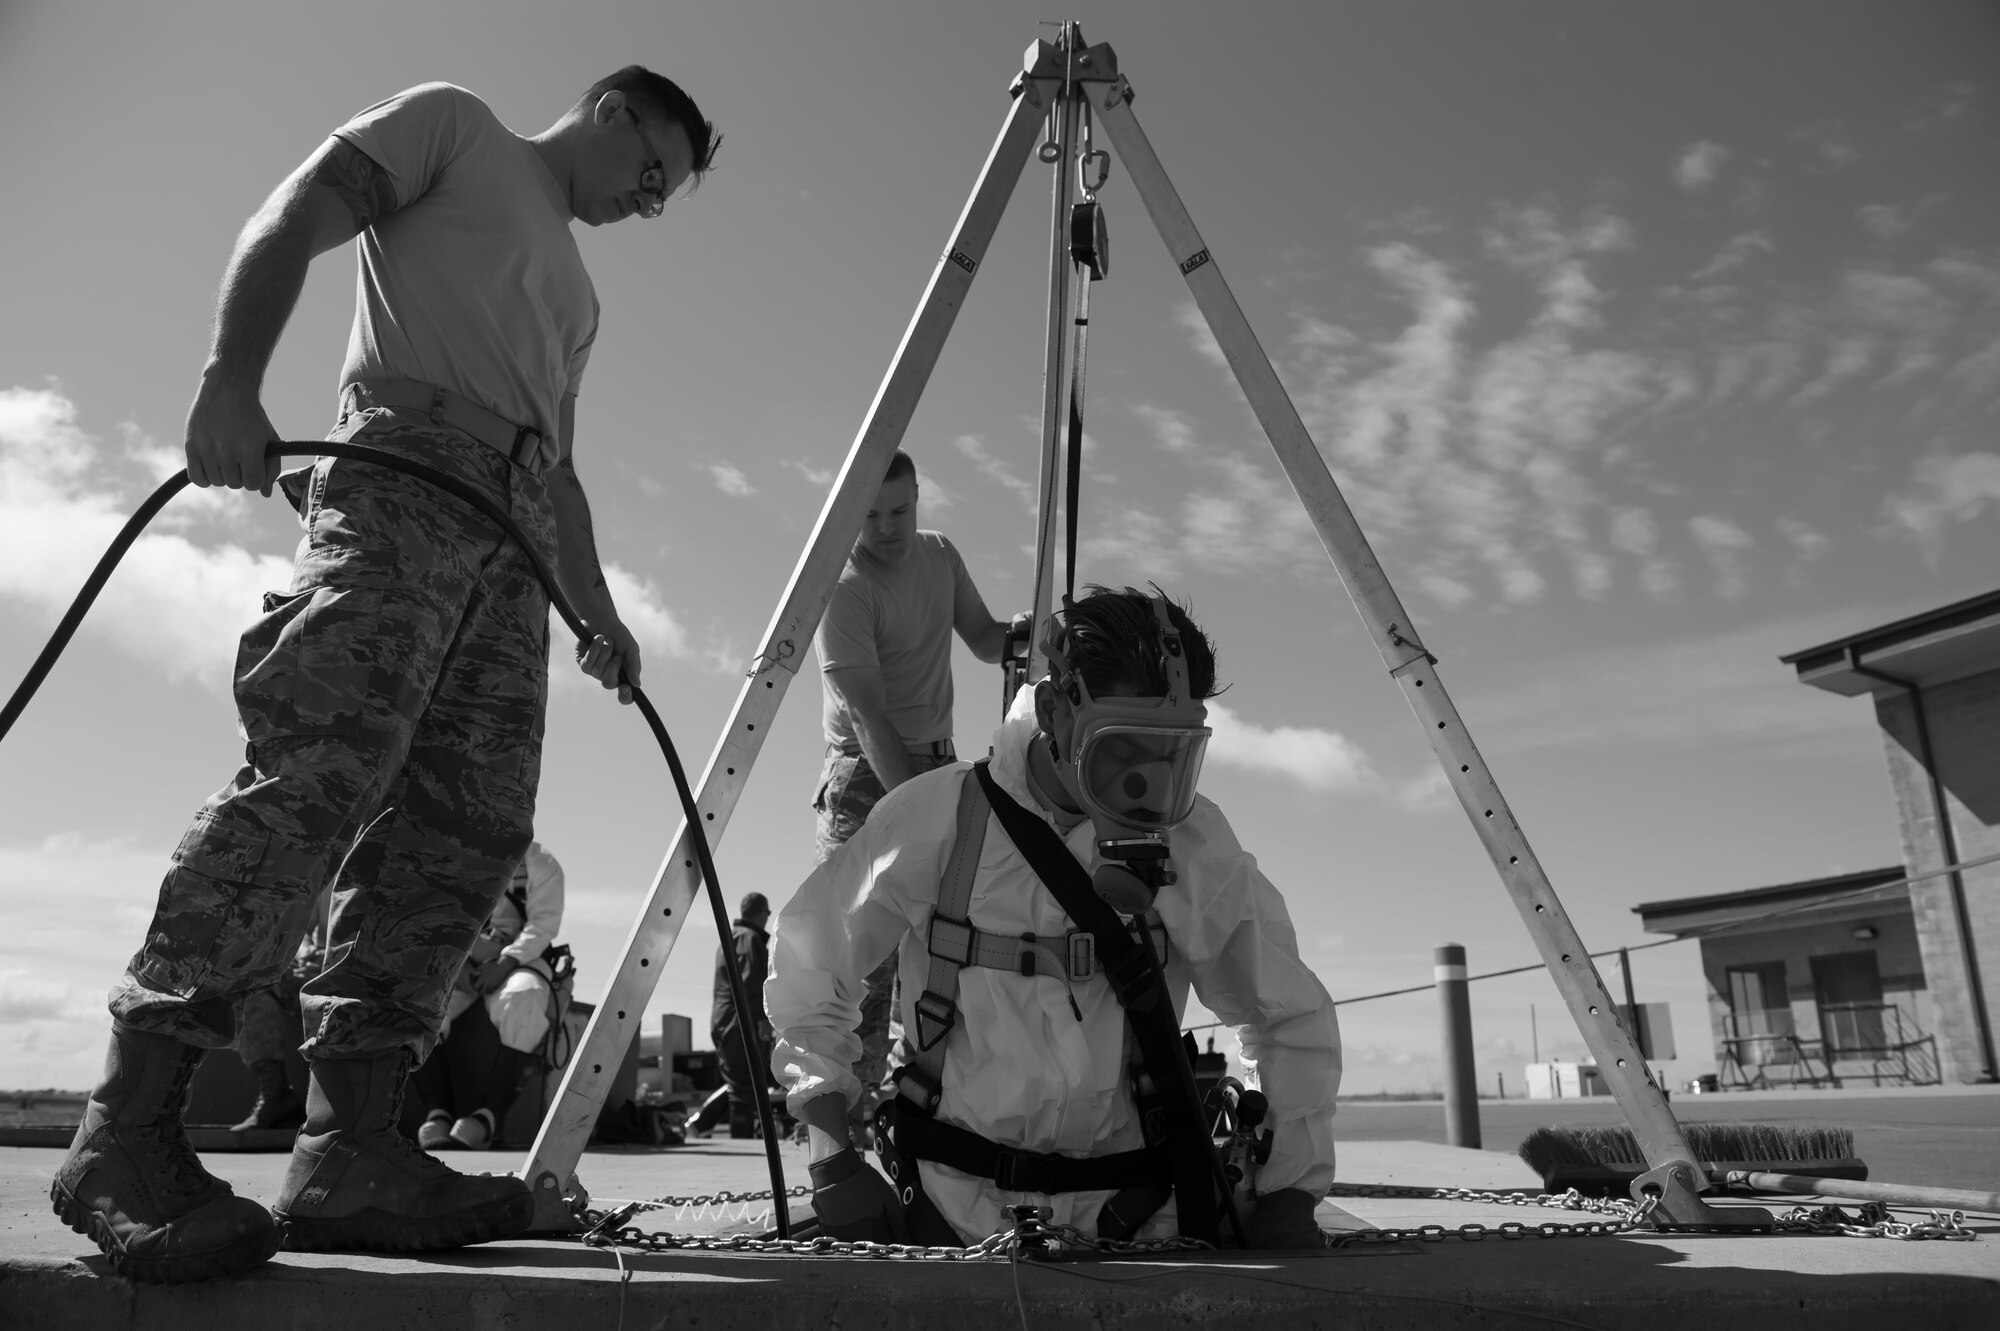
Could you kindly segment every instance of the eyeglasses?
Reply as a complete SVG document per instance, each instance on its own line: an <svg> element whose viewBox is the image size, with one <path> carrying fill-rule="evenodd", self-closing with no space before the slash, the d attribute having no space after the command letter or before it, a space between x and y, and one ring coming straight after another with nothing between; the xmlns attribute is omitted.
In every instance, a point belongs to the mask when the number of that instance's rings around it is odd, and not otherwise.
<svg viewBox="0 0 2000 1331"><path fill-rule="evenodd" d="M666 172L663 161L656 158L640 175L638 185L641 196L640 215L648 219L655 219L662 215L668 197ZM643 144L651 151L651 145L646 140L642 124L634 111L627 105L627 111Z"/></svg>

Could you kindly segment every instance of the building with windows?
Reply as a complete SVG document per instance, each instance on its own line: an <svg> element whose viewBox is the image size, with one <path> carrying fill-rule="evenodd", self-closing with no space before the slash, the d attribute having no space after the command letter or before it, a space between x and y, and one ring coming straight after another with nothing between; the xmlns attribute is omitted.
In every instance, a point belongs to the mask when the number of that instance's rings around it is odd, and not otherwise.
<svg viewBox="0 0 2000 1331"><path fill-rule="evenodd" d="M1878 1080L1995 1081L1996 980L2000 980L2000 592L1992 592L1783 656L1803 683L1841 695L1870 698L1881 731L1903 844L1903 865L1857 874L1635 907L1648 931L1700 938L1721 1080L1744 1085L1875 1075Z"/></svg>
<svg viewBox="0 0 2000 1331"><path fill-rule="evenodd" d="M1932 1006L1908 884L1900 865L1853 874L1636 906L1647 931L1699 939L1718 1076L1722 1089L1759 1089L1782 1085L1927 1084L1941 1080Z"/></svg>

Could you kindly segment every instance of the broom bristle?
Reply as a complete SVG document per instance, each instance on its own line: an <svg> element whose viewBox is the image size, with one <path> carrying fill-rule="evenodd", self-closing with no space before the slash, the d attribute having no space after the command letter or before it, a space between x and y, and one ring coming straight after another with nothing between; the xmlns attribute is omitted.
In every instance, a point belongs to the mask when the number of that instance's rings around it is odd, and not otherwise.
<svg viewBox="0 0 2000 1331"><path fill-rule="evenodd" d="M1790 1127L1769 1124L1683 1123L1683 1135L1697 1161L1707 1167L1720 1163L1757 1166L1852 1159L1855 1150L1852 1130L1826 1126ZM1623 1125L1534 1129L1523 1139L1518 1149L1519 1157L1546 1180L1559 1171L1612 1167L1646 1167L1645 1156L1632 1132Z"/></svg>

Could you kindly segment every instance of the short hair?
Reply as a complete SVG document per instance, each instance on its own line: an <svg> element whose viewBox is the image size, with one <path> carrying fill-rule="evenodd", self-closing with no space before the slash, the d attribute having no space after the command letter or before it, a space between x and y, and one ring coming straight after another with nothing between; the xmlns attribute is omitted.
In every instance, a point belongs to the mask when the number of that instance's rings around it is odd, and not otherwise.
<svg viewBox="0 0 2000 1331"><path fill-rule="evenodd" d="M745 894L741 900L739 910L739 918L748 918L754 915L771 913L767 897L763 893L753 891Z"/></svg>
<svg viewBox="0 0 2000 1331"><path fill-rule="evenodd" d="M884 485L904 476L910 477L914 484L916 480L916 471L914 461L905 451L897 449L889 465L883 480Z"/></svg>
<svg viewBox="0 0 2000 1331"><path fill-rule="evenodd" d="M595 82L576 103L577 109L587 109L609 92L619 91L642 117L677 124L686 132L692 149L692 178L697 187L711 166L722 137L704 117L692 98L673 81L638 64L631 64Z"/></svg>
<svg viewBox="0 0 2000 1331"><path fill-rule="evenodd" d="M1081 599L1071 600L1060 614L1061 650L1092 693L1102 695L1121 684L1137 688L1146 696L1162 695L1168 686L1158 623L1152 605L1155 596L1167 595L1152 583L1152 594L1130 586L1117 590L1090 583ZM1215 695L1216 656L1213 643L1181 605L1166 597L1169 619L1180 633L1192 695L1198 700Z"/></svg>

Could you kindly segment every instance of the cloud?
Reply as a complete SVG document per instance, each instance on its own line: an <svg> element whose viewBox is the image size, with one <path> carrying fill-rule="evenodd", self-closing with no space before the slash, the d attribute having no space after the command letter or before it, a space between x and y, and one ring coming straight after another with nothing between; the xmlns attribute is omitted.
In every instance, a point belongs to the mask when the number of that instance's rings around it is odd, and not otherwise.
<svg viewBox="0 0 2000 1331"><path fill-rule="evenodd" d="M1749 264L1759 253L1769 254L1775 252L1775 246L1764 229L1754 229L1733 235L1710 260L1691 275L1690 281L1707 283Z"/></svg>
<svg viewBox="0 0 2000 1331"><path fill-rule="evenodd" d="M1132 411L1150 427L1154 437L1161 447L1172 453L1187 454L1196 448L1194 429L1186 416L1181 413L1146 403L1133 405Z"/></svg>
<svg viewBox="0 0 2000 1331"><path fill-rule="evenodd" d="M0 938L0 1063L11 1086L82 1088L93 1084L101 1068L109 1019L104 998L150 921L169 844L138 850L127 840L97 840L67 830L28 842L0 843L0 901L7 905L8 929Z"/></svg>
<svg viewBox="0 0 2000 1331"><path fill-rule="evenodd" d="M28 604L53 620L70 602L166 458L135 426L124 429L128 447L115 457L77 423L77 406L56 387L0 389L0 597ZM258 553L203 532L218 519L231 523L248 513L249 498L240 493L209 491L176 517L180 531L151 530L137 538L84 623L83 632L110 641L172 679L197 678L214 687L228 686L237 637L260 607L262 593L290 585L290 557ZM131 474L135 460L143 475Z"/></svg>
<svg viewBox="0 0 2000 1331"><path fill-rule="evenodd" d="M692 659L695 655L685 628L663 599L655 582L632 572L614 562L603 566L607 586L616 604L619 616L637 641L644 655L658 654L674 659Z"/></svg>
<svg viewBox="0 0 2000 1331"><path fill-rule="evenodd" d="M2000 498L2000 455L1981 450L1963 454L1940 454L1921 459L1914 465L1910 485L1884 500L1883 517L1888 530L1914 540L1929 559L1936 560L1947 525L1975 520Z"/></svg>
<svg viewBox="0 0 2000 1331"><path fill-rule="evenodd" d="M783 461L782 465L795 471L810 484L816 487L826 487L831 485L837 473L834 469L818 467L806 461L797 459L788 459Z"/></svg>
<svg viewBox="0 0 2000 1331"><path fill-rule="evenodd" d="M750 497L758 493L742 470L730 464L708 463L706 468L720 492L733 497Z"/></svg>
<svg viewBox="0 0 2000 1331"><path fill-rule="evenodd" d="M1175 320L1189 336L1192 345L1199 354L1217 368L1228 369L1228 359L1217 342L1198 306L1194 301L1188 300L1177 304L1175 311Z"/></svg>
<svg viewBox="0 0 2000 1331"><path fill-rule="evenodd" d="M1882 241L1896 241L1907 235L1921 223L1941 210L1948 201L1948 196L1942 193L1933 193L1913 202L1901 205L1876 203L1859 206L1856 210L1856 218L1864 230Z"/></svg>
<svg viewBox="0 0 2000 1331"><path fill-rule="evenodd" d="M1700 140L1684 148L1674 164L1673 177L1679 188L1688 191L1698 191L1717 181L1723 166L1731 154L1729 149L1723 145L1707 140Z"/></svg>
<svg viewBox="0 0 2000 1331"><path fill-rule="evenodd" d="M1810 150L1823 170L1839 170L1860 159L1861 153L1854 145L1844 121L1829 118L1813 122L1795 131L1792 137Z"/></svg>
<svg viewBox="0 0 2000 1331"><path fill-rule="evenodd" d="M1753 538L1740 526L1724 518L1703 514L1690 518L1688 526L1697 546L1710 562L1716 577L1715 590L1724 599L1740 598L1748 589L1745 553L1754 546Z"/></svg>
<svg viewBox="0 0 2000 1331"><path fill-rule="evenodd" d="M1531 750L1578 748L1601 752L1626 740L1670 750L1752 748L1791 760L1812 761L1832 753L1866 758L1880 749L1868 708L1802 685L1778 656L1919 610L1924 606L1860 603L1835 611L1760 621L1750 627L1581 652L1566 658L1561 673L1488 693L1473 682L1458 689L1466 719L1490 757Z"/></svg>
<svg viewBox="0 0 2000 1331"><path fill-rule="evenodd" d="M977 467L981 474L1012 492L1030 512L1034 511L1036 499L1034 485L1015 474L1011 468L990 453L979 436L967 434L959 436L953 441L954 447Z"/></svg>
<svg viewBox="0 0 2000 1331"><path fill-rule="evenodd" d="M1774 525L1782 536L1792 545L1801 562L1810 562L1822 556L1830 546L1831 542L1829 538L1805 522L1791 516L1781 516L1775 520Z"/></svg>
<svg viewBox="0 0 2000 1331"><path fill-rule="evenodd" d="M1316 792L1349 792L1363 789L1376 780L1366 754L1350 740L1334 731L1289 725L1267 728L1242 719L1230 708L1212 700L1207 705L1212 735L1207 752L1208 761L1224 766L1285 776Z"/></svg>

